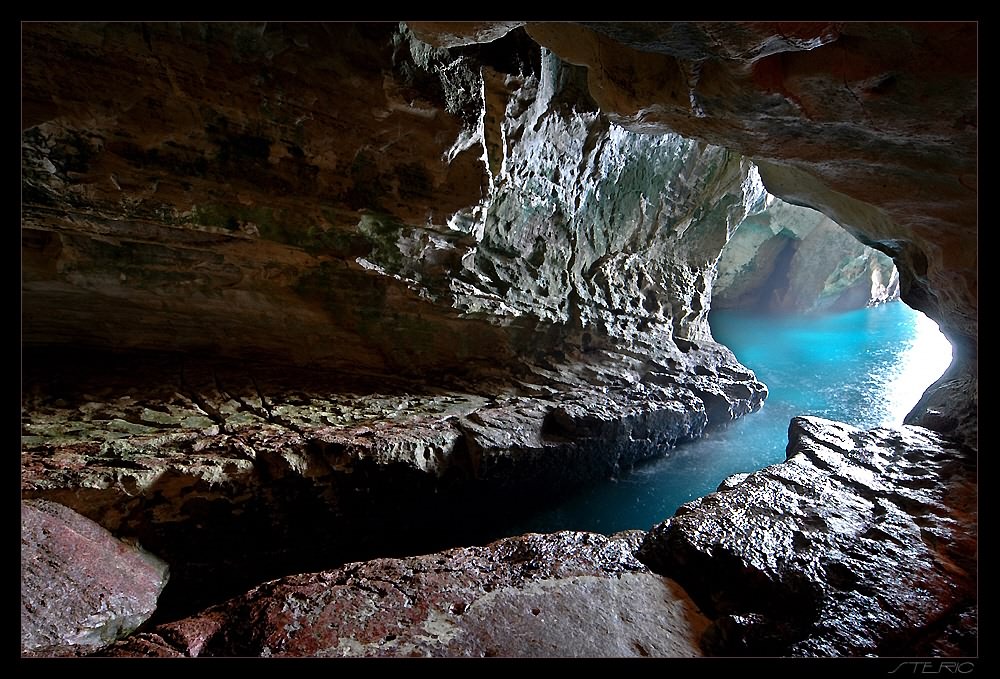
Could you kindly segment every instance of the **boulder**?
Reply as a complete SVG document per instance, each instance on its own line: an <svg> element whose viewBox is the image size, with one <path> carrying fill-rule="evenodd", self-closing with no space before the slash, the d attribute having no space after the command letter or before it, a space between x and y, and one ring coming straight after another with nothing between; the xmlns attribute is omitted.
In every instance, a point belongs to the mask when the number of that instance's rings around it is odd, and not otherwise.
<svg viewBox="0 0 1000 679"><path fill-rule="evenodd" d="M352 563L331 571L292 576L266 583L225 603L188 618L160 626L119 643L102 653L108 656L417 657L700 657L698 639L707 622L675 582L648 572L632 555L644 533L632 531L609 536L571 532L508 538L483 547L459 548L425 556Z"/></svg>
<svg viewBox="0 0 1000 679"><path fill-rule="evenodd" d="M652 570L678 580L713 620L705 645L712 653L738 655L862 656L867 655L977 655L977 484L975 452L920 427L881 428L867 431L814 417L796 417L790 425L787 461L723 484L719 491L681 507L674 517L650 530L638 555Z"/></svg>
<svg viewBox="0 0 1000 679"><path fill-rule="evenodd" d="M154 613L158 597L168 580L168 567L164 562L137 546L120 541L99 525L61 505L43 500L25 500L21 504L21 656L73 656L95 651L134 631Z"/></svg>

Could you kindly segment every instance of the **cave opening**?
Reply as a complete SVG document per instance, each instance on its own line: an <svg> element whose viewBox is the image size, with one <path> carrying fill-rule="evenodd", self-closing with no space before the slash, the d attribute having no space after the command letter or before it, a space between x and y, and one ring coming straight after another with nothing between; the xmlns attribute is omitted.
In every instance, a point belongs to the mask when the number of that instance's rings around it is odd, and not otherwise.
<svg viewBox="0 0 1000 679"><path fill-rule="evenodd" d="M813 209L791 205L768 193L764 209L747 217L737 228L720 255L709 317L713 337L728 348L768 386L768 397L758 411L708 428L701 438L680 444L657 459L644 461L610 479L599 481L516 525L516 531L589 530L608 533L653 525L682 506L715 490L727 477L749 473L784 461L790 420L799 415L817 416L863 428L900 426L930 386L944 374L952 362L952 347L935 322L898 299L898 274L891 259L855 239L829 218Z"/></svg>
<svg viewBox="0 0 1000 679"><path fill-rule="evenodd" d="M612 479L595 483L516 525L519 532L582 529L607 533L652 525L673 514L684 504L713 492L729 476L749 473L785 461L790 419L804 414L832 419L864 428L899 426L927 388L946 371L951 361L951 346L932 320L897 300L874 307L810 315L725 311L710 314L714 337L732 350L769 388L768 398L759 411L706 430L702 438L682 443L657 459L644 462Z"/></svg>
<svg viewBox="0 0 1000 679"><path fill-rule="evenodd" d="M763 649L791 649L794 639L775 636L765 603L705 593L758 575L738 554L770 538L706 551L729 555L701 566L661 565L683 551L656 548L662 520L727 477L771 465L810 436L848 462L842 475L820 454L802 489L843 482L842 497L854 499L854 449L891 457L888 483L907 489L852 523L815 511L808 526L767 527L801 552L820 550L814 579L799 587L798 572L761 592L791 590L796 618L809 635L829 573L836 602L853 583L855 545L880 547L882 531L951 536L949 518L930 528L922 508L937 501L924 467L970 477L961 452L927 432L884 435L851 428L899 422L927 377L913 377L949 350L895 296L928 309L975 357L974 253L961 252L969 234L928 209L918 219L893 191L924 157L883 147L879 97L919 91L918 78L837 72L835 93L849 78L866 103L866 115L827 125L860 98L823 110L826 93L795 92L824 61L781 73L782 63L868 43L876 56L889 38L912 50L933 42L867 29L838 42L840 26L791 42L763 27L672 27L497 25L466 29L398 24L150 24L30 25L24 31L22 170L22 517L61 507L111 532L119 551L140 545L170 566L170 577L144 627L187 654L272 654L271 629L217 633L204 648L168 625L274 578L322 579L312 593L292 593L282 612L337 601L347 585L381 602L403 591L407 603L453 591L443 579L479 568L543 590L565 574L645 578L655 618L664 576L677 572L729 642L760 635ZM958 379L945 384L967 410L956 415L931 399L923 410L941 431L976 430L975 402ZM479 580L466 599L432 603L428 626L474 619L494 580ZM761 508L738 477L704 503L732 504L704 521L726 521ZM770 197L764 185L800 203L819 205L894 256L902 273L827 218ZM407 631L395 628L359 652L355 629L321 651L393 654ZM402 562L344 563L446 550L385 587L371 585ZM935 545L917 538L894 563L933 561ZM889 163L885 207L868 174L876 158ZM549 620L551 597L525 607L531 620ZM55 600L37 592L22 599L22 615ZM630 640L627 653L660 654L656 644ZM836 648L884 650L852 636ZM743 47L715 54L716 34ZM928 156L952 153L929 133ZM833 418L828 424L790 419L803 413ZM945 181L923 192L950 200ZM558 594L559 600L593 606L586 596ZM956 159L963 192L974 179ZM758 128L743 123L761 112L772 119ZM787 517L817 495L804 491ZM492 552L472 548L507 536ZM966 112L956 135L976 126ZM679 525L703 505L675 513ZM332 613L350 628L359 618ZM827 538L851 546L836 554Z"/></svg>

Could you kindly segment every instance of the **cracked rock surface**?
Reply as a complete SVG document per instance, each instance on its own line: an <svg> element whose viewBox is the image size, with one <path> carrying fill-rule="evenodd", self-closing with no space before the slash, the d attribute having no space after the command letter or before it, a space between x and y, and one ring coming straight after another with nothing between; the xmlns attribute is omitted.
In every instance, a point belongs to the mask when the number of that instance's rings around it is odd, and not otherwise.
<svg viewBox="0 0 1000 679"><path fill-rule="evenodd" d="M288 577L261 585L243 595L191 617L165 624L113 646L103 655L161 657L195 656L340 657L700 657L698 637L708 622L675 582L649 572L632 556L644 533L632 531L609 536L571 532L508 538L483 547L461 548L424 556L353 563L334 570Z"/></svg>
<svg viewBox="0 0 1000 679"><path fill-rule="evenodd" d="M820 418L798 417L791 421L787 461L724 483L719 491L681 507L674 517L650 530L638 555L652 570L678 580L714 621L705 641L712 653L810 656L977 655L977 479L974 452L921 427L882 428L865 431Z"/></svg>
<svg viewBox="0 0 1000 679"><path fill-rule="evenodd" d="M43 500L26 500L21 503L21 656L72 656L90 653L130 634L152 615L168 577L168 565L140 547L120 541L100 526L64 506Z"/></svg>
<svg viewBox="0 0 1000 679"><path fill-rule="evenodd" d="M400 554L499 537L503 522L555 500L586 481L610 477L701 433L711 417L728 417L759 407L762 386L754 380L721 386L705 376L674 379L665 367L619 356L608 366L596 351L586 363L556 366L513 385L503 382L432 387L399 380L351 381L295 369L160 357L158 362L143 354L138 362L98 355L88 361L59 364L58 378L43 370L26 402L21 488L23 496L61 502L118 534L136 539L173 564L173 578L159 615L193 611L269 577L387 553ZM92 375L86 365L114 365L118 367Z"/></svg>

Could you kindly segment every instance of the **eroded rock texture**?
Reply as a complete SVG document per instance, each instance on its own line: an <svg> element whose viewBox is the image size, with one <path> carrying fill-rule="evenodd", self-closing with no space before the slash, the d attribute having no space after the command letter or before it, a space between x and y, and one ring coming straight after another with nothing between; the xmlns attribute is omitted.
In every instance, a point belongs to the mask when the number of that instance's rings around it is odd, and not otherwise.
<svg viewBox="0 0 1000 679"><path fill-rule="evenodd" d="M661 455L680 441L699 435L709 418L702 401L642 361L616 362L614 372L592 363L536 375L537 383L483 382L451 390L385 378L367 383L266 367L144 356L140 363L77 354L82 363L109 366L98 379L79 365L46 361L59 377L36 383L38 395L27 395L22 473L22 495L62 502L119 534L133 537L172 563L173 579L164 599L164 611L191 612L266 579L387 553L399 555L502 536L498 526L590 479L607 478L651 455ZM754 389L726 395L705 376L689 377L713 408L713 417L729 416L729 397L751 408ZM594 377L621 382L604 390L590 386Z"/></svg>
<svg viewBox="0 0 1000 679"><path fill-rule="evenodd" d="M807 313L821 311L841 311L876 305L898 298L898 275L892 262L887 256L862 244L826 216L808 208L797 207L770 196L767 209L746 218L727 244L718 263L712 299L712 308L731 308L769 312Z"/></svg>
<svg viewBox="0 0 1000 679"><path fill-rule="evenodd" d="M632 556L644 533L633 531L608 537L589 533L534 534L502 540L485 547L456 549L425 556L348 564L336 570L288 577L264 584L244 595L189 618L162 625L110 648L104 655L174 657L182 656L353 657L693 657L701 655L697 639L708 622L674 582L650 572Z"/></svg>
<svg viewBox="0 0 1000 679"><path fill-rule="evenodd" d="M678 355L671 338L710 341L705 319L713 263L730 233L764 193L755 170L737 154L672 135L642 136L612 125L587 93L584 70L564 64L516 31L495 45L453 51L430 48L396 25L244 25L34 24L25 26L24 237L24 341L30 344L74 343L129 348L200 351L382 373L473 372L517 367L556 350L586 351L622 338L661 359Z"/></svg>
<svg viewBox="0 0 1000 679"><path fill-rule="evenodd" d="M61 505L43 500L26 500L21 503L21 656L71 656L93 652L131 633L153 614L160 594L168 578L168 567L164 562L141 548L118 540L102 527Z"/></svg>
<svg viewBox="0 0 1000 679"><path fill-rule="evenodd" d="M894 257L902 298L937 320L956 347L956 362L910 417L974 445L977 439L976 42L975 24L479 24L24 24L22 28L22 332L26 348L21 489L26 497L55 499L162 554L189 588L170 614L184 615L266 579L384 553L387 533L400 551L440 549L499 503L522 509L587 479L606 476L760 406L767 389L709 334L707 319L719 253L738 225L765 207L765 191L821 210L862 241ZM950 612L946 588L964 591L964 565L911 612L864 619L846 636L780 637L775 646L801 654L904 647L902 630ZM656 595L661 586L629 569L616 583L585 581L551 595L582 611L584 594L618 607L632 587ZM488 629L457 626L470 648L492 648ZM936 568L937 550L908 552L914 572ZM408 646L422 653L461 653L440 640ZM829 607L821 593L795 611L856 611ZM605 651L643 652L615 636ZM927 476L928 492L951 481L941 472ZM163 642L176 653L194 649L178 637ZM254 654L279 646L239 639ZM381 653L374 637L351 652ZM897 484L919 474L901 462ZM429 530L456 528L413 546ZM874 449L897 450L873 433Z"/></svg>
<svg viewBox="0 0 1000 679"><path fill-rule="evenodd" d="M24 26L23 239L23 336L27 349L23 491L27 496L58 499L106 526L132 534L176 563L175 586L201 561L264 564L291 544L343 545L368 540L384 513L408 501L429 507L412 520L432 525L454 514L456 495L487 498L520 483L520 499L542 498L578 482L609 475L760 406L767 388L710 337L707 318L715 260L735 226L763 203L764 189L752 165L736 153L673 135L641 135L612 124L588 95L585 70L565 64L515 29L494 44L433 49L396 24L29 24ZM201 538L178 540L193 522Z"/></svg>
<svg viewBox="0 0 1000 679"><path fill-rule="evenodd" d="M677 579L714 620L705 642L712 653L827 656L898 655L977 655L977 478L974 452L917 426L865 431L818 418L800 416L791 421L787 462L726 481L717 492L683 506L672 519L654 528L644 541L638 557L657 572Z"/></svg>
<svg viewBox="0 0 1000 679"><path fill-rule="evenodd" d="M659 390L651 409L685 412L685 435L698 435L705 422L739 416L757 407L767 391L726 349L713 343L706 322L714 262L733 228L763 200L763 188L752 166L736 154L673 135L643 136L610 124L587 93L583 69L567 66L516 31L497 44L453 51L431 48L395 25L257 25L34 24L25 26L24 241L24 340L29 347L61 345L168 351L321 367L327 374L416 377L440 386L462 377L518 396L525 381L534 395L577 391L567 416L559 403L542 402L529 430L537 438L544 415L572 431L591 400L616 400L615 392ZM195 415L223 423L212 404L187 396ZM641 408L649 399L627 397L617 410ZM48 357L29 367L44 373Z"/></svg>
<svg viewBox="0 0 1000 679"><path fill-rule="evenodd" d="M755 160L768 191L787 201L822 211L865 243L891 256L899 272L901 298L937 321L956 349L954 370L941 385L947 393L920 406L911 414L911 423L950 427L949 433L975 445L978 431L975 419L967 415L978 409L977 24L973 22L921 23L817 22L637 22L629 23L526 23L527 33L566 62L587 66L587 89L602 111L627 129L657 133L674 132L740 151ZM410 24L422 40L456 41L461 25ZM484 34L482 25L463 33L469 39Z"/></svg>

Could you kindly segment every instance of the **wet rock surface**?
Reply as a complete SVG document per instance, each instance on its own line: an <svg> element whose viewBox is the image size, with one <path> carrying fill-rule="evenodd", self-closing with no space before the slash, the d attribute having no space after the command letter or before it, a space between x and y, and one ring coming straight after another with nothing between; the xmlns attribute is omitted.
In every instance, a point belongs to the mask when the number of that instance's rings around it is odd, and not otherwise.
<svg viewBox="0 0 1000 679"><path fill-rule="evenodd" d="M22 412L22 493L60 502L163 555L187 590L160 608L161 623L244 591L262 580L375 556L401 556L484 539L483 518L499 505L522 511L584 480L609 475L759 405L767 390L711 335L707 322L718 256L738 225L764 207L765 191L816 208L897 262L901 297L939 322L956 347L956 364L909 417L975 446L978 437L976 24L419 24L33 23L22 26L22 283L25 390ZM909 554L903 571L918 584L912 607L892 584L858 568L892 598L889 612L857 611L850 578L815 555L802 558L837 587L773 577L793 592L789 627L774 623L768 606L735 606L707 637L717 649L778 649L805 654L919 648L911 630L924 630L925 648L965 648L976 605L968 603L965 561L935 580L950 527L911 520L930 547ZM957 478L929 452L885 481L925 499ZM614 585L580 580L571 585L614 608L626 596L621 581L652 594L660 585L631 570ZM724 524L756 500L741 495L762 477L754 476L706 503ZM707 560L701 572L748 578L724 552ZM877 432L861 448L893 456L900 447ZM471 628L463 639L484 652L492 646L488 632ZM773 516L771 543L794 529ZM168 641L169 652L189 652L199 645ZM240 640L248 654L273 647ZM852 553L831 537L831 555ZM824 484L811 470L802 483Z"/></svg>
<svg viewBox="0 0 1000 679"><path fill-rule="evenodd" d="M717 654L833 656L892 655L977 655L977 481L975 453L918 426L865 431L810 416L792 420L787 461L723 484L719 491L682 507L672 519L652 529L643 542L638 557L655 571L678 580L714 621L705 638L706 651Z"/></svg>
<svg viewBox="0 0 1000 679"><path fill-rule="evenodd" d="M266 583L243 595L191 617L153 628L107 650L103 655L128 656L412 657L417 656L472 657L699 657L698 636L708 622L674 582L651 573L632 556L644 533L633 531L609 536L569 532L508 538L484 547L462 548L425 556L348 564L336 570L293 576Z"/></svg>
<svg viewBox="0 0 1000 679"><path fill-rule="evenodd" d="M26 500L21 503L21 655L37 657L81 655L92 652L130 634L154 613L159 595L168 579L168 569L165 563L140 547L120 541L100 526L64 506L43 500Z"/></svg>
<svg viewBox="0 0 1000 679"><path fill-rule="evenodd" d="M726 372L721 384L704 375L672 377L668 367L594 351L584 363L551 366L513 385L503 381L438 387L386 378L361 380L297 369L147 355L77 355L71 363L60 363L57 357L36 357L46 371L27 370L21 494L63 503L116 533L136 539L171 563L173 575L157 616L191 613L266 579L370 557L418 553L459 544L482 543L502 536L504 523L554 503L586 482L612 477L645 459L666 454L675 444L699 436L711 420L726 419L759 408L765 388L748 375ZM721 371L729 364L726 354L719 354ZM109 366L93 374L88 366Z"/></svg>

